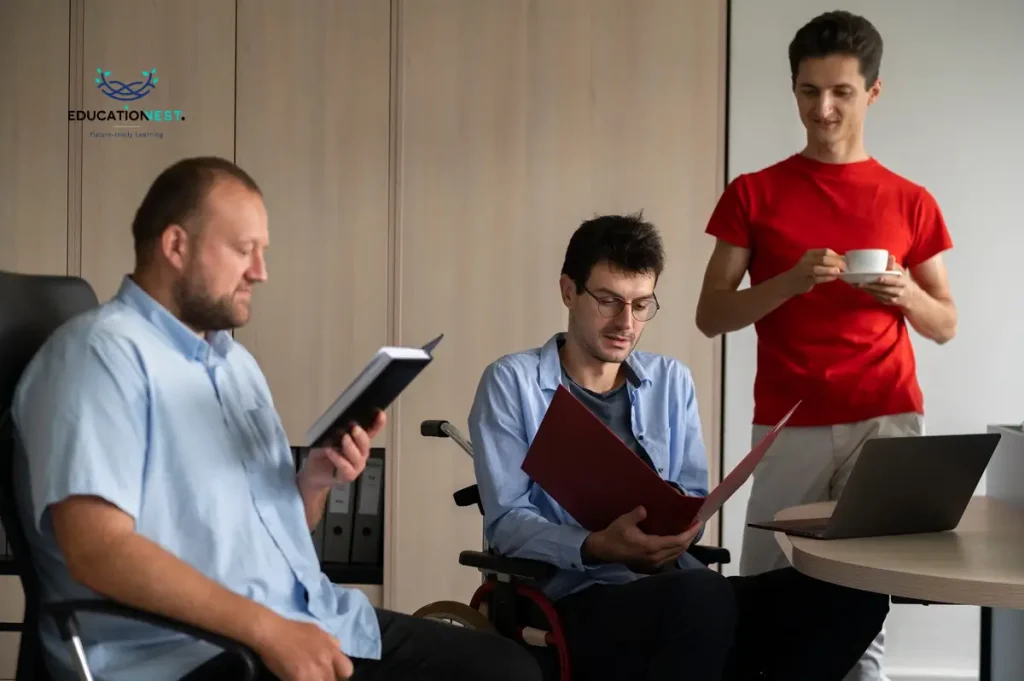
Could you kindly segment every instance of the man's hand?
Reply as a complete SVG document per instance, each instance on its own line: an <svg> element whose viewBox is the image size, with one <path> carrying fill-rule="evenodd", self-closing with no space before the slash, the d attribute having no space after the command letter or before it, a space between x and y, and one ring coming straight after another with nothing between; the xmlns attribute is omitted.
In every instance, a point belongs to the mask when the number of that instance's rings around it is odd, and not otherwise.
<svg viewBox="0 0 1024 681"><path fill-rule="evenodd" d="M310 492L316 492L343 482L353 482L364 471L372 440L386 424L386 415L380 411L369 430L365 430L354 423L348 432L342 434L336 446L315 448L311 450L299 474L300 486Z"/></svg>
<svg viewBox="0 0 1024 681"><path fill-rule="evenodd" d="M254 650L274 676L282 681L335 681L352 678L353 663L341 650L339 641L314 624L294 621L275 615L265 628L254 646Z"/></svg>
<svg viewBox="0 0 1024 681"><path fill-rule="evenodd" d="M785 274L790 294L795 295L809 292L815 285L835 280L846 270L845 260L838 254L830 249L826 248L807 251L796 264Z"/></svg>
<svg viewBox="0 0 1024 681"><path fill-rule="evenodd" d="M584 550L599 560L606 562L622 563L636 568L641 571L656 570L677 559L686 551L701 529L700 523L695 523L679 535L663 536L655 536L646 534L636 525L646 517L646 511L642 506L637 508L619 517L605 529L589 535L584 543Z"/></svg>
<svg viewBox="0 0 1024 681"><path fill-rule="evenodd" d="M880 277L877 281L858 286L886 305L893 305L905 310L910 307L913 299L920 290L907 271L903 270L895 261L894 256L890 255L887 270L891 272L900 271L899 275L894 274Z"/></svg>

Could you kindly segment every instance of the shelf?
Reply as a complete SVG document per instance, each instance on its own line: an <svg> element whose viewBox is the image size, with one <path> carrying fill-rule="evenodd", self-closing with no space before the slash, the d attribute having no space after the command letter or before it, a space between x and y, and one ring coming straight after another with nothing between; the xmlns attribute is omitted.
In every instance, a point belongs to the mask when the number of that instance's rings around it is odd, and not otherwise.
<svg viewBox="0 0 1024 681"><path fill-rule="evenodd" d="M322 570L334 584L360 584L383 585L383 569L381 565L363 564L346 564L326 562L321 565ZM0 556L0 576L9 575L17 577L18 573L14 562L9 556Z"/></svg>
<svg viewBox="0 0 1024 681"><path fill-rule="evenodd" d="M381 565L365 564L351 564L324 562L320 567L333 584L360 584L383 585L383 569Z"/></svg>

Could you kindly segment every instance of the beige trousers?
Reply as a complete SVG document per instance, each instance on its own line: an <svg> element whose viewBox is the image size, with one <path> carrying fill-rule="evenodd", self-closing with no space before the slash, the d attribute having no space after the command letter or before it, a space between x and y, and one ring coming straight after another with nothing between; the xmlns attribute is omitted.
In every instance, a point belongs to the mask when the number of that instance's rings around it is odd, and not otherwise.
<svg viewBox="0 0 1024 681"><path fill-rule="evenodd" d="M778 511L790 507L810 503L836 500L844 488L864 442L872 437L911 436L922 435L924 431L922 415L907 413L833 426L784 428L755 471L746 516L747 522L772 519ZM755 574L788 566L788 562L770 531L745 527L740 560L740 573L744 575ZM846 677L844 681L887 681L882 665L885 628ZM757 442L770 428L755 425L752 430L752 442Z"/></svg>

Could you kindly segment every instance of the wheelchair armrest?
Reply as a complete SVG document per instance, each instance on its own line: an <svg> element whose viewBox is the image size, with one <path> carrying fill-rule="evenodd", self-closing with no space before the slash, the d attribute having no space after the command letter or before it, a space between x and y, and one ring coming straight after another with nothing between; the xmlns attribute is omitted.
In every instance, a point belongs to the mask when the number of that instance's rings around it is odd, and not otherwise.
<svg viewBox="0 0 1024 681"><path fill-rule="evenodd" d="M474 505L481 506L481 503L478 486L474 484L461 489L457 491L453 494L454 501L458 507L466 507Z"/></svg>
<svg viewBox="0 0 1024 681"><path fill-rule="evenodd" d="M249 647L237 641L199 628L177 620L112 601L100 600L73 600L42 603L40 607L42 613L55 619L62 638L66 644L78 633L77 614L87 612L121 617L145 623L184 634L217 646L240 657L245 669L242 681L256 681L256 655Z"/></svg>
<svg viewBox="0 0 1024 681"><path fill-rule="evenodd" d="M489 572L497 574L504 574L514 577L531 580L542 580L553 576L557 570L556 566L537 560L505 557L486 552L465 550L461 552L459 558L460 564L478 569L484 572Z"/></svg>
<svg viewBox="0 0 1024 681"><path fill-rule="evenodd" d="M709 546L697 544L692 544L687 551L695 558L706 566L713 564L726 564L731 562L731 555L728 549L720 547Z"/></svg>

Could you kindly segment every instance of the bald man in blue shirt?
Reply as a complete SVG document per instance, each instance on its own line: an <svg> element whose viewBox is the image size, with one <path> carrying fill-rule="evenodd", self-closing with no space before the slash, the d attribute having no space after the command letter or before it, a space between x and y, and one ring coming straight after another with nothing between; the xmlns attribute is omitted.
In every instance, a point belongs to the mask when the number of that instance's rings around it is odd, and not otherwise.
<svg viewBox="0 0 1024 681"><path fill-rule="evenodd" d="M198 626L249 645L261 658L260 681L396 681L400 679L484 681L540 681L534 658L509 639L373 608L361 590L334 586L321 571L311 536L333 483L355 480L365 467L371 440L384 424L384 414L366 431L356 425L331 447L313 450L298 474L267 383L254 358L229 332L248 321L254 286L266 279L267 215L258 186L243 170L221 158L192 158L172 165L154 181L138 210L132 227L137 263L112 300L60 327L33 359L17 387L12 412L20 443L15 460L19 508L40 573L43 600L107 597ZM204 642L138 622L82 615L82 634L88 660L96 681L231 681L235 658ZM43 620L41 635L50 669L58 681L76 678L70 657L51 621Z"/></svg>

